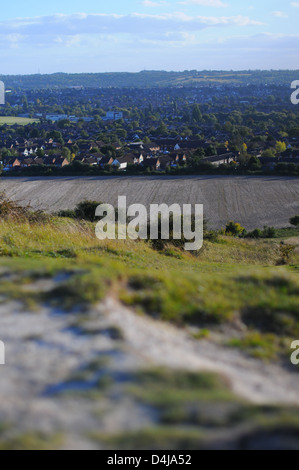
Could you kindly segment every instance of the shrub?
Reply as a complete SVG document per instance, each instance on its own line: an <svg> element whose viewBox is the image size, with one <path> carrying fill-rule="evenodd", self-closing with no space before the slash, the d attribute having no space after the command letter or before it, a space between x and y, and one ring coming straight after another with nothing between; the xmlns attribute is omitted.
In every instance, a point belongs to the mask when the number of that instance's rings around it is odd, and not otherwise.
<svg viewBox="0 0 299 470"><path fill-rule="evenodd" d="M257 229L254 230L245 234L244 235L245 238L259 239L262 238L274 238L277 236L277 232L275 228L273 227L267 227L265 226L263 230Z"/></svg>
<svg viewBox="0 0 299 470"><path fill-rule="evenodd" d="M256 229L252 231L247 233L245 236L247 238L258 239L262 238L263 234L263 233L260 229Z"/></svg>
<svg viewBox="0 0 299 470"><path fill-rule="evenodd" d="M299 227L299 215L295 215L297 216L292 217L289 222L290 222L290 224L296 227Z"/></svg>
<svg viewBox="0 0 299 470"><path fill-rule="evenodd" d="M245 230L244 226L243 228L239 223L236 223L232 221L230 221L226 226L225 233L226 235L230 235L237 236L244 234Z"/></svg>
<svg viewBox="0 0 299 470"><path fill-rule="evenodd" d="M95 215L96 211L96 209L101 203L101 202L85 200L81 202L76 206L74 210L67 210L69 209L59 211L57 214L58 217L69 218L84 220L92 222L95 222L97 219Z"/></svg>
<svg viewBox="0 0 299 470"><path fill-rule="evenodd" d="M92 222L96 221L96 215L95 217L96 209L101 203L100 202L92 201L85 200L77 205L75 209L75 216L79 219L81 219L86 220Z"/></svg>
<svg viewBox="0 0 299 470"><path fill-rule="evenodd" d="M248 164L248 168L252 171L257 171L261 169L262 165L259 158L255 156L252 156L249 161Z"/></svg>
<svg viewBox="0 0 299 470"><path fill-rule="evenodd" d="M40 210L36 211L32 209L30 205L23 206L18 203L10 200L6 197L5 193L0 193L0 220L12 220L16 222L20 222L39 223L43 223L49 221L50 216Z"/></svg>
<svg viewBox="0 0 299 470"><path fill-rule="evenodd" d="M280 265L288 265L291 261L291 259L296 247L292 245L286 245L282 242L280 246L280 253L281 257L277 264Z"/></svg>
<svg viewBox="0 0 299 470"><path fill-rule="evenodd" d="M264 229L262 233L263 234L263 238L275 238L277 235L277 230L273 227L264 227Z"/></svg>
<svg viewBox="0 0 299 470"><path fill-rule="evenodd" d="M150 238L151 228L150 223L148 223L148 232L149 236L148 241L150 241L152 248L158 251L162 251L170 245L171 245L177 248L183 249L186 243L190 242L190 240L186 239L182 231L180 239L174 239L174 220L172 215L170 215L170 223L169 238L168 240L162 239L162 225L161 216L159 216L158 225L158 239L154 240ZM207 231L208 222L204 218L203 225L203 235L204 239L215 243L218 239L218 233L213 231ZM196 226L195 223L195 217L193 214L191 217L191 228L194 233ZM181 226L183 228L183 217L182 215Z"/></svg>
<svg viewBox="0 0 299 470"><path fill-rule="evenodd" d="M218 242L219 238L219 232L213 230L209 230L209 231L204 232L204 240L209 241L212 243L214 243Z"/></svg>
<svg viewBox="0 0 299 470"><path fill-rule="evenodd" d="M58 218L59 217L66 218L76 218L76 214L74 210L62 210L57 213Z"/></svg>

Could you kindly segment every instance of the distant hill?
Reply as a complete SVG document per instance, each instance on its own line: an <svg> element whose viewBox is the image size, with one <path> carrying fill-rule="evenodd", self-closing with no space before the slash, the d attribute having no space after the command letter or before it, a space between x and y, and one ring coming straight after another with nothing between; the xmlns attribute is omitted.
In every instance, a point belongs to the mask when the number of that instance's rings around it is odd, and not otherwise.
<svg viewBox="0 0 299 470"><path fill-rule="evenodd" d="M282 71L241 71L237 72L233 71L192 71L176 72L154 71L144 71L137 73L89 73L75 74L57 73L49 75L0 75L0 80L5 81L6 87L28 89L52 88L56 87L61 88L79 86L96 88L123 87L135 87L145 88L174 86L172 87L203 85L209 86L210 85L237 84L244 85L267 84L288 85L294 80L299 80L299 71L294 71L284 70Z"/></svg>

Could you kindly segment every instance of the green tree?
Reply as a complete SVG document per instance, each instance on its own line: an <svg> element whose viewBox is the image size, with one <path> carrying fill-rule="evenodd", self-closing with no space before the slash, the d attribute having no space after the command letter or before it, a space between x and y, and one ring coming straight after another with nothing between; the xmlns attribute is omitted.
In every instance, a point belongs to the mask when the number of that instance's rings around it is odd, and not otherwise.
<svg viewBox="0 0 299 470"><path fill-rule="evenodd" d="M57 126L59 129L63 129L70 126L71 124L69 120L67 119L62 119L64 120L60 120L57 124Z"/></svg>
<svg viewBox="0 0 299 470"><path fill-rule="evenodd" d="M168 135L168 129L165 123L164 124L163 120L159 126L156 131L157 135L161 135L164 136Z"/></svg>
<svg viewBox="0 0 299 470"><path fill-rule="evenodd" d="M200 159L204 158L205 156L205 152L203 148L199 148L194 152L194 156Z"/></svg>
<svg viewBox="0 0 299 470"><path fill-rule="evenodd" d="M76 142L72 147L72 153L76 155L77 155L77 154L79 150L78 144L77 146Z"/></svg>
<svg viewBox="0 0 299 470"><path fill-rule="evenodd" d="M268 158L275 157L275 149L271 148L270 148L266 150L262 153L262 157L266 157Z"/></svg>
<svg viewBox="0 0 299 470"><path fill-rule="evenodd" d="M242 154L246 154L248 149L248 147L246 143L243 143L241 148L241 152Z"/></svg>
<svg viewBox="0 0 299 470"><path fill-rule="evenodd" d="M250 170L255 171L260 170L262 166L262 165L258 157L254 156L252 156L249 160L248 165Z"/></svg>
<svg viewBox="0 0 299 470"><path fill-rule="evenodd" d="M62 156L70 162L72 157L72 155L70 149L66 147L63 147L62 150Z"/></svg>
<svg viewBox="0 0 299 470"><path fill-rule="evenodd" d="M117 129L116 132L117 136L120 138L126 139L127 137L127 131L125 129L119 128L121 129Z"/></svg>
<svg viewBox="0 0 299 470"><path fill-rule="evenodd" d="M277 141L276 144L275 149L277 154L279 154L285 152L287 147L285 142L279 141Z"/></svg>
<svg viewBox="0 0 299 470"><path fill-rule="evenodd" d="M63 140L61 132L56 130L53 130L47 133L47 138L50 139L54 139L52 140L58 143L63 143Z"/></svg>
<svg viewBox="0 0 299 470"><path fill-rule="evenodd" d="M31 138L39 138L40 136L39 130L36 128L35 128L31 130L30 135Z"/></svg>
<svg viewBox="0 0 299 470"><path fill-rule="evenodd" d="M212 156L216 155L217 151L216 153L216 148L214 146L210 145L205 151L206 156Z"/></svg>
<svg viewBox="0 0 299 470"><path fill-rule="evenodd" d="M39 158L43 158L45 155L45 153L43 149L38 149L36 153L36 154Z"/></svg>
<svg viewBox="0 0 299 470"><path fill-rule="evenodd" d="M22 99L21 100L23 108L23 111L26 112L28 111L28 101L26 95L23 95Z"/></svg>
<svg viewBox="0 0 299 470"><path fill-rule="evenodd" d="M200 108L198 104L194 104L192 110L192 120L198 123L202 121L202 114Z"/></svg>

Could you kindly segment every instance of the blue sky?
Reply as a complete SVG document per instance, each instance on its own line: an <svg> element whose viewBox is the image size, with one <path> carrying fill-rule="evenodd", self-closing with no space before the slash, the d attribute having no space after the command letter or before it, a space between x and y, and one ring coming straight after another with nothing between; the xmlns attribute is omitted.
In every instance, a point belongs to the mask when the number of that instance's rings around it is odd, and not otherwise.
<svg viewBox="0 0 299 470"><path fill-rule="evenodd" d="M267 68L280 69L299 69L299 35L298 31L299 1L279 0L252 0L240 2L236 0L112 0L108 1L94 0L53 0L46 2L32 0L22 1L17 0L7 3L0 17L0 69L2 74L72 72L89 72L157 70L216 69L231 70Z"/></svg>

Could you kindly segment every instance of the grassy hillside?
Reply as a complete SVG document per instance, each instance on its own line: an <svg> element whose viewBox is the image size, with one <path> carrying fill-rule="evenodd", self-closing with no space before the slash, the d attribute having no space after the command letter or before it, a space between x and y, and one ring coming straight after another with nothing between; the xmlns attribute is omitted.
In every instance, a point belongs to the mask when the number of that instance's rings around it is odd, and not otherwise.
<svg viewBox="0 0 299 470"><path fill-rule="evenodd" d="M163 448L183 449L217 447L250 448L262 440L266 447L292 447L292 442L298 442L299 424L299 410L296 406L254 405L236 394L225 377L205 371L174 370L170 368L158 367L151 361L145 367L143 362L146 350L139 354L127 369L121 354L131 354L127 347L123 350L125 315L117 327L99 327L96 306L108 297L134 310L140 319L155 318L179 327L178 333L183 330L194 345L205 343L208 348L220 348L224 353L257 360L257 368L278 365L289 374L290 368L290 343L299 337L299 236L271 240L253 241L221 236L213 243L206 241L202 252L190 254L168 245L158 252L145 241L98 241L94 233L94 224L84 221L47 217L42 214L10 218L2 210L0 226L0 305L6 310L1 330L3 336L10 314L16 311L12 336L7 337L8 344L14 336L24 338L26 355L33 356L33 345L39 346L39 362L45 350L49 362L54 340L52 329L45 325L50 339L43 338L38 322L48 323L42 311L48 308L55 323L59 340L60 366L65 368L56 375L57 359L46 379L51 382L46 389L41 389L41 396L49 398L49 406L71 410L75 402L74 413L92 410L93 420L79 424L75 435L101 448ZM43 412L34 420L34 410L22 417L25 426L15 427L19 416L16 405L10 414L2 415L3 426L0 430L0 448L67 448L71 433L68 421L57 428L57 415L52 425L48 424L46 435L41 424ZM75 367L74 354L68 358L68 347L61 335L74 333L78 341L79 363ZM87 347L96 348L101 337L106 347L95 357L83 355ZM42 365L38 363L26 372L30 380ZM131 417L117 421L115 413L124 413L126 408ZM294 246L287 257L284 247ZM100 322L105 322L107 310ZM291 376L297 373L294 366ZM2 386L6 379L3 375Z"/></svg>
<svg viewBox="0 0 299 470"><path fill-rule="evenodd" d="M84 222L54 218L49 222L33 224L1 222L1 264L12 269L20 278L20 289L13 288L15 283L3 282L0 288L0 293L31 303L42 301L36 293L24 293L22 286L38 276L48 276L63 270L75 273L51 298L70 309L78 304L86 305L94 303L112 293L128 305L136 307L143 312L179 325L186 324L202 328L208 328L223 324L244 321L247 327L259 330L261 335L271 333L290 338L295 334L299 335L298 321L299 301L298 293L299 285L296 272L299 265L299 253L296 249L287 263L291 265L286 267L279 240L252 241L221 237L216 243L206 242L202 252L193 255L169 246L159 253L143 241L98 241L95 237L93 224ZM257 316L265 314L265 324L259 329ZM25 277L20 276L25 269L29 274ZM285 314L280 318L281 310Z"/></svg>

